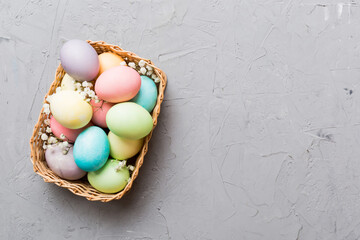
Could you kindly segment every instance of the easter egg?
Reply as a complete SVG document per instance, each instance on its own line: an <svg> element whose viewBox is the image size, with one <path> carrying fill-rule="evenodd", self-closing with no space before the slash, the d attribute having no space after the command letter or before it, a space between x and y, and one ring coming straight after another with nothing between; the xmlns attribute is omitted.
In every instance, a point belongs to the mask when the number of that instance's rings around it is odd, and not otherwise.
<svg viewBox="0 0 360 240"><path fill-rule="evenodd" d="M127 102L123 103L119 103L113 106L108 112L106 116L106 121L107 125L111 132L121 137L131 139L139 139L144 137L149 134L153 127L153 121L151 116L147 110L139 105L135 103L131 102Z"/></svg>
<svg viewBox="0 0 360 240"><path fill-rule="evenodd" d="M120 162L119 160L109 159L103 167L97 171L89 172L87 176L89 183L96 189L104 193L115 193L120 191L125 188L128 182L130 175L129 171L127 167L118 167Z"/></svg>
<svg viewBox="0 0 360 240"><path fill-rule="evenodd" d="M61 139L70 142L75 142L75 141L77 137L82 131L88 127L93 125L92 122L90 122L84 127L77 129L70 129L63 126L59 123L56 120L53 116L51 116L50 121L50 127L52 131L53 134L59 139ZM65 139L62 139L61 136L63 133L65 137Z"/></svg>
<svg viewBox="0 0 360 240"><path fill-rule="evenodd" d="M123 138L116 135L110 131L108 134L108 137L110 145L110 156L116 159L120 160L124 160L130 158L134 156L139 152L143 145L143 138L134 140L130 139Z"/></svg>
<svg viewBox="0 0 360 240"><path fill-rule="evenodd" d="M131 101L136 103L143 107L148 111L151 112L156 104L157 98L157 94L158 94L156 85L153 80L146 76L141 76L141 86L139 91L137 94Z"/></svg>
<svg viewBox="0 0 360 240"><path fill-rule="evenodd" d="M101 74L98 78L95 84L95 91L98 97L108 102L116 103L121 102L127 101L135 97L139 90L141 85L141 80L140 76L137 71L129 67L125 66L118 66L109 69Z"/></svg>
<svg viewBox="0 0 360 240"><path fill-rule="evenodd" d="M65 154L63 154L63 150L61 146L59 144L51 145L51 147L48 147L45 152L45 157L47 164L52 171L57 175L62 178L69 180L76 180L81 178L86 175L86 172L80 169L76 164L74 160L73 151L73 146L70 147L69 151Z"/></svg>
<svg viewBox="0 0 360 240"><path fill-rule="evenodd" d="M75 81L70 75L66 73L63 78L61 82L61 89L64 90L68 90L75 91Z"/></svg>
<svg viewBox="0 0 360 240"><path fill-rule="evenodd" d="M79 93L72 91L61 91L48 97L48 100L50 104L50 109L52 114L57 121L63 126L67 128L74 129L78 129L83 127L87 125L90 121L92 117L92 109L89 103L83 100Z"/></svg>
<svg viewBox="0 0 360 240"><path fill-rule="evenodd" d="M99 75L103 73L105 71L113 67L121 65L122 62L124 62L126 66L126 64L123 58L122 58L116 54L109 52L106 52L102 53L98 56L99 60L99 64L100 66L99 71Z"/></svg>
<svg viewBox="0 0 360 240"><path fill-rule="evenodd" d="M62 47L60 52L60 56L61 64L65 71L72 77L78 81L90 81L94 80L97 76L99 71L99 59L96 51L90 44L82 40L74 39L66 42Z"/></svg>
<svg viewBox="0 0 360 240"><path fill-rule="evenodd" d="M104 165L108 158L110 150L109 147L109 142L106 134L103 129L96 126L91 126L80 133L75 142L74 147L74 156L75 162L78 166L78 167L87 172L91 171L95 171L99 169Z"/></svg>
<svg viewBox="0 0 360 240"><path fill-rule="evenodd" d="M103 128L107 128L106 119L106 115L108 111L114 104L112 103L101 101L100 100L97 104L95 101L96 100L91 100L90 103L92 107L93 111L92 121L94 124Z"/></svg>

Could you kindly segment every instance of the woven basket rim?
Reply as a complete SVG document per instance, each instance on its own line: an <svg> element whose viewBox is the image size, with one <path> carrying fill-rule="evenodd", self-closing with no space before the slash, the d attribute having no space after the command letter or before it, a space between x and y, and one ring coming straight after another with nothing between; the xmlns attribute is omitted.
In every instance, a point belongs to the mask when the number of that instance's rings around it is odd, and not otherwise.
<svg viewBox="0 0 360 240"><path fill-rule="evenodd" d="M151 138L153 131L157 124L157 120L160 113L161 104L164 98L164 94L167 82L167 78L164 72L153 64L151 60L140 57L134 53L123 49L116 45L110 44L103 41L96 41L86 40L96 50L98 54L104 52L112 52L122 57L135 62L144 61L153 68L153 72L161 79L158 85L158 95L156 104L152 112L153 124L152 131L145 137L142 149L137 156L135 164L135 168L131 175L131 179L124 189L118 193L110 194L102 193L93 188L89 183L82 180L71 181L63 179L54 174L47 166L44 156L44 151L42 148L42 142L38 133L39 131L44 129L45 114L43 114L44 109L42 108L39 115L38 120L34 127L30 142L30 148L31 152L30 156L34 172L42 177L45 182L50 182L67 189L74 194L85 198L90 201L95 201L108 202L114 200L121 199L131 188L139 173L139 170L143 163L144 158L148 150L148 144ZM55 90L60 84L65 72L60 63L55 74L55 78L43 100L44 103L47 97L55 92Z"/></svg>

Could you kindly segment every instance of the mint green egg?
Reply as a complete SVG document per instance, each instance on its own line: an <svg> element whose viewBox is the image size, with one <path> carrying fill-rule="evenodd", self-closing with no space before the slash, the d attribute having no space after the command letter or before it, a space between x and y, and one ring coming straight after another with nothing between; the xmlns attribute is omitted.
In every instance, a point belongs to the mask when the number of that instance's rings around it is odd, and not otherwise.
<svg viewBox="0 0 360 240"><path fill-rule="evenodd" d="M92 172L88 172L87 178L90 184L96 189L101 192L106 193L115 193L120 191L124 189L128 182L130 175L128 168L126 166L122 167L119 167L120 160L109 159L103 167L96 171Z"/></svg>
<svg viewBox="0 0 360 240"><path fill-rule="evenodd" d="M141 76L141 86L139 91L137 94L131 101L136 103L140 105L146 109L147 111L151 112L156 104L157 98L158 93L156 85L152 79L146 76Z"/></svg>
<svg viewBox="0 0 360 240"><path fill-rule="evenodd" d="M151 131L153 127L153 120L150 114L146 109L139 105L135 103L131 102L126 102L122 103L119 103L110 108L106 116L106 122L108 127L111 132L120 137L131 139L139 139L144 137L148 135Z"/></svg>

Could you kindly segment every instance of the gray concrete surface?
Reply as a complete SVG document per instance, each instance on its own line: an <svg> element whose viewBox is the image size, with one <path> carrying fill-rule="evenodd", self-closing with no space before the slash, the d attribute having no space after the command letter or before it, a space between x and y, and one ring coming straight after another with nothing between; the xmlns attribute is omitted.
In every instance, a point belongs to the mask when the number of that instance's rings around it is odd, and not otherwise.
<svg viewBox="0 0 360 240"><path fill-rule="evenodd" d="M359 1L304 0L182 1L149 0L139 1L108 1L1 0L0 5L0 104L1 108L0 227L0 239L241 239L258 240L360 239L360 14ZM32 171L28 142L41 107L43 98L53 80L55 70L59 62L59 51L64 41L74 38L107 41L151 59L168 74L169 81L158 127L150 144L150 151L131 192L124 199L105 204L90 202L54 185L46 183Z"/></svg>

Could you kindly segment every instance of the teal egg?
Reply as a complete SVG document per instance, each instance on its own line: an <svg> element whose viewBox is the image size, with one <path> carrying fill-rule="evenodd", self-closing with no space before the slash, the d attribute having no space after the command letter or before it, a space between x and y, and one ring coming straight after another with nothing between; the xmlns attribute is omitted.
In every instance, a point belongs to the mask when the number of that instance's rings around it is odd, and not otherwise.
<svg viewBox="0 0 360 240"><path fill-rule="evenodd" d="M140 89L138 93L131 101L136 103L143 107L148 111L151 112L156 104L157 98L158 93L156 85L153 80L146 76L141 76L141 85Z"/></svg>
<svg viewBox="0 0 360 240"><path fill-rule="evenodd" d="M87 172L91 171L95 171L101 168L106 162L109 156L110 151L110 147L108 139L106 134L104 130L99 127L95 126L91 126L80 133L76 140L74 144L73 154L75 162L79 168Z"/></svg>

